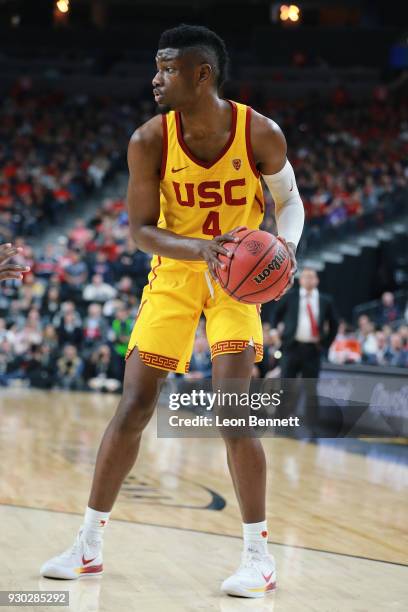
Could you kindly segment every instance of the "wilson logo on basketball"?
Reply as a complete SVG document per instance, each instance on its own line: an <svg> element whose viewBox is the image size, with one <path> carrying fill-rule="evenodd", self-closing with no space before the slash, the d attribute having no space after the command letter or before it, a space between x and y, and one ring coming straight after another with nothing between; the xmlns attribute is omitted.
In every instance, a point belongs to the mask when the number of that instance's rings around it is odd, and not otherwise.
<svg viewBox="0 0 408 612"><path fill-rule="evenodd" d="M284 262L287 258L284 249L279 249L276 255L264 270L252 279L258 284L261 284L265 279L269 277L269 276L273 270L279 270Z"/></svg>
<svg viewBox="0 0 408 612"><path fill-rule="evenodd" d="M245 247L251 254L255 256L259 253L264 249L264 245L261 241L251 240L246 243L245 242Z"/></svg>
<svg viewBox="0 0 408 612"><path fill-rule="evenodd" d="M234 168L238 171L240 169L241 165L241 159L233 159L232 162Z"/></svg>

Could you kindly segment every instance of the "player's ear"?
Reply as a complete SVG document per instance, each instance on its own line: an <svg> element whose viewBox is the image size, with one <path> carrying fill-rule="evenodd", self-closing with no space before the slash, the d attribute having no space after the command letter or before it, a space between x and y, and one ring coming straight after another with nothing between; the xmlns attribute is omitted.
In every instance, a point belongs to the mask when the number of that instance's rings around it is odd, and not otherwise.
<svg viewBox="0 0 408 612"><path fill-rule="evenodd" d="M210 79L212 74L212 68L210 64L204 63L199 66L199 83L201 84Z"/></svg>

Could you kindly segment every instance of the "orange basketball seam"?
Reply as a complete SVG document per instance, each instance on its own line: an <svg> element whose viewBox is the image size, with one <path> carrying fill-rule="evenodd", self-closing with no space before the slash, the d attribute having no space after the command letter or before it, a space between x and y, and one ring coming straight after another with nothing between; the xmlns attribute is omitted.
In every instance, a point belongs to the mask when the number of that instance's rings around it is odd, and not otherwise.
<svg viewBox="0 0 408 612"><path fill-rule="evenodd" d="M262 262L271 250L275 245L277 241L276 237L272 234L270 234L271 237L275 239L275 240L266 251L263 256L263 257L259 259L247 274L239 283L235 288L235 289L231 291L231 295L235 294L235 293L248 278L253 272L256 267ZM242 242L242 240L238 245L236 251L241 246Z"/></svg>
<svg viewBox="0 0 408 612"><path fill-rule="evenodd" d="M267 287L250 293L245 294L242 296L240 296L240 299L243 299L248 296L257 295L257 294L268 290L281 280L283 276L286 272L290 263L290 259L287 259L287 264L285 268L282 272L278 279L277 279Z"/></svg>
<svg viewBox="0 0 408 612"><path fill-rule="evenodd" d="M238 248L241 244L244 239L245 239L253 233L259 230L253 230L248 233L247 233L245 237L244 236L238 244L236 244L236 245L228 267L228 275L226 283L226 287L229 283L229 279L231 270L232 261L235 254Z"/></svg>

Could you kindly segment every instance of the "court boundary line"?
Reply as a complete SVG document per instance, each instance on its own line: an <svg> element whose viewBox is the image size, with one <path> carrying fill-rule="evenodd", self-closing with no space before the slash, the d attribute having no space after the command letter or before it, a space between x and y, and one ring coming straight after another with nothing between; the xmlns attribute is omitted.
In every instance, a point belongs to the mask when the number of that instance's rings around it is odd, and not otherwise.
<svg viewBox="0 0 408 612"><path fill-rule="evenodd" d="M277 546L302 550L350 558L403 567L408 567L408 564L390 561L346 553L338 552L298 545L281 543L268 539L268 543ZM169 526L153 523L144 522L127 519L115 519L109 521L120 522L129 524L144 525L159 528L210 535L242 540L242 536L218 533L210 531L205 531L197 529ZM50 512L58 514L63 514L82 517L84 515L77 512L62 510L58 510L39 507L35 507L24 505L0 502L0 506L46 512Z"/></svg>

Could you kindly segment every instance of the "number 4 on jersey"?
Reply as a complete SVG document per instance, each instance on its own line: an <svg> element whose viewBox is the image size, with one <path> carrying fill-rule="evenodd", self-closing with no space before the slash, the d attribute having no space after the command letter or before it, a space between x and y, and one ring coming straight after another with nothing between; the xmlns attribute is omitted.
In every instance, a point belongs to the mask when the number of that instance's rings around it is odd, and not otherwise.
<svg viewBox="0 0 408 612"><path fill-rule="evenodd" d="M212 236L214 238L222 233L220 228L219 221L219 213L214 211L210 211L208 215L203 224L202 229L202 233L206 235Z"/></svg>

